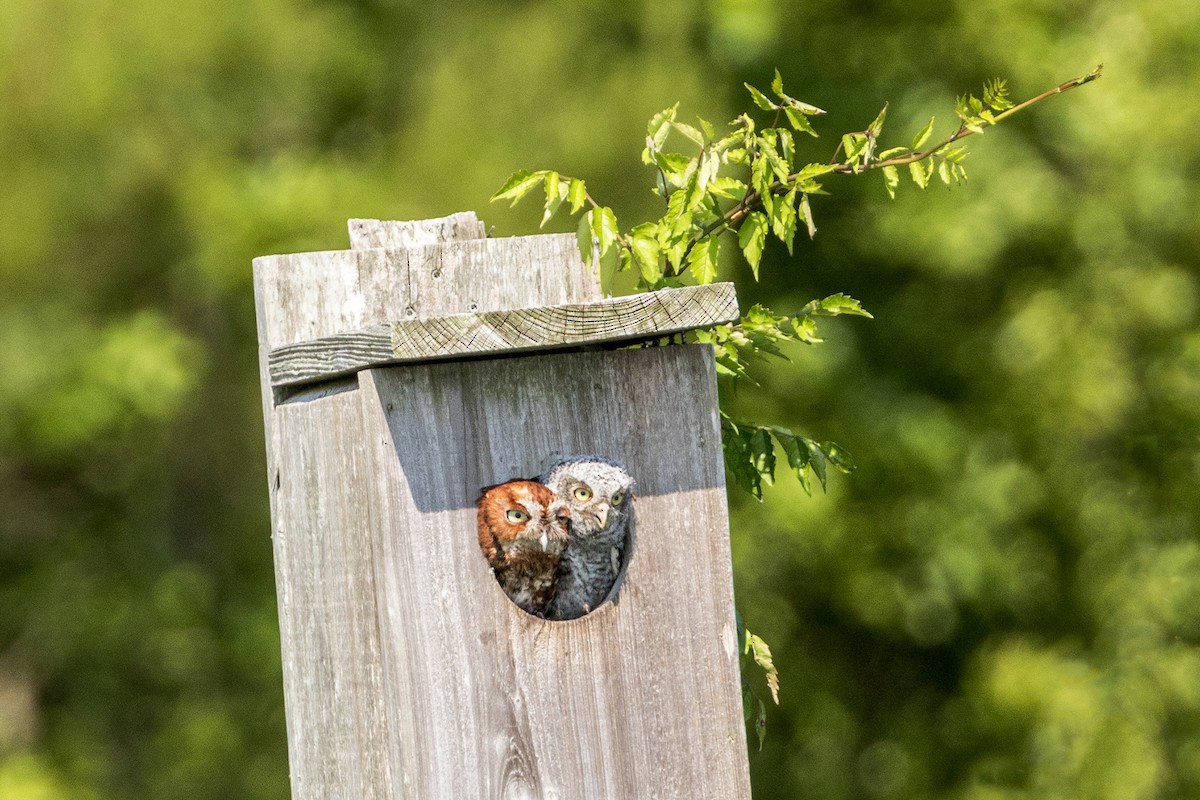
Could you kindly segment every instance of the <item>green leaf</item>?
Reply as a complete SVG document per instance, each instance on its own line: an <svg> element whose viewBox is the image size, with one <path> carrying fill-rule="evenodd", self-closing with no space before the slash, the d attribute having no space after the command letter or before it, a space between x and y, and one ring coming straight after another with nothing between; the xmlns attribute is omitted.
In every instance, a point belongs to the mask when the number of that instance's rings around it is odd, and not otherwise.
<svg viewBox="0 0 1200 800"><path fill-rule="evenodd" d="M656 149L662 147L670 131L670 124L674 121L678 108L678 102L671 107L655 114L648 123L647 132Z"/></svg>
<svg viewBox="0 0 1200 800"><path fill-rule="evenodd" d="M756 280L758 279L758 269L765 243L768 224L766 216L761 212L756 211L749 214L739 229L738 241Z"/></svg>
<svg viewBox="0 0 1200 800"><path fill-rule="evenodd" d="M592 233L599 244L600 255L603 260L613 248L619 237L619 230L614 212L608 207L602 207L598 213L592 213Z"/></svg>
<svg viewBox="0 0 1200 800"><path fill-rule="evenodd" d="M931 118L928 124L922 129L917 134L914 138L911 146L912 150L919 150L928 140L931 136L935 121L935 118Z"/></svg>
<svg viewBox="0 0 1200 800"><path fill-rule="evenodd" d="M938 165L938 175L944 184L950 185L952 181L949 162L943 160Z"/></svg>
<svg viewBox="0 0 1200 800"><path fill-rule="evenodd" d="M761 501L762 497L761 480L760 474L754 467L751 460L748 438L739 428L722 413L722 442L725 465L737 484Z"/></svg>
<svg viewBox="0 0 1200 800"><path fill-rule="evenodd" d="M782 157L788 166L790 171L790 165L794 162L795 156L795 147L794 138L791 132L785 128L780 128L776 131L779 142L779 147ZM787 179L785 174L784 179Z"/></svg>
<svg viewBox="0 0 1200 800"><path fill-rule="evenodd" d="M900 180L899 172L896 166L882 166L882 171L885 183L885 187L891 199L895 199L896 194L896 190L899 184Z"/></svg>
<svg viewBox="0 0 1200 800"><path fill-rule="evenodd" d="M867 149L868 142L868 138L865 134L859 133L844 134L842 140L843 150L845 154L845 164L854 165L860 162Z"/></svg>
<svg viewBox="0 0 1200 800"><path fill-rule="evenodd" d="M792 245L796 229L797 215L795 206L796 192L794 188L786 197L774 204L770 218L772 233L787 246L788 252L792 254Z"/></svg>
<svg viewBox="0 0 1200 800"><path fill-rule="evenodd" d="M712 283L716 276L719 250L719 239L715 236L711 236L693 245L688 257L688 268L699 285Z"/></svg>
<svg viewBox="0 0 1200 800"><path fill-rule="evenodd" d="M964 145L945 149L940 152L943 157L951 161L958 162L962 161L966 156L968 152L968 148Z"/></svg>
<svg viewBox="0 0 1200 800"><path fill-rule="evenodd" d="M873 318L871 314L863 309L859 301L843 293L837 293L821 300L810 303L800 313L821 316L837 316L845 314L861 316L869 318Z"/></svg>
<svg viewBox="0 0 1200 800"><path fill-rule="evenodd" d="M795 336L798 340L807 344L816 344L824 341L817 336L816 322L805 315L804 317L799 317L793 321L793 328L795 332Z"/></svg>
<svg viewBox="0 0 1200 800"><path fill-rule="evenodd" d="M695 169L695 159L676 153L656 153L653 160L674 187L680 188L684 186L691 174Z"/></svg>
<svg viewBox="0 0 1200 800"><path fill-rule="evenodd" d="M805 223L810 240L815 237L816 229L815 223L813 219L809 198L809 194L805 193L801 195L801 199L798 210L798 213Z"/></svg>
<svg viewBox="0 0 1200 800"><path fill-rule="evenodd" d="M672 126L690 140L702 148L706 143L704 136L698 129L688 124L679 122L673 122Z"/></svg>
<svg viewBox="0 0 1200 800"><path fill-rule="evenodd" d="M777 67L774 72L774 78L771 84L771 88L774 93L782 99L787 98L783 93L782 77Z"/></svg>
<svg viewBox="0 0 1200 800"><path fill-rule="evenodd" d="M567 186L561 183L559 173L550 170L545 177L545 189L546 199L545 208L541 223L541 228L551 219L561 205L567 194Z"/></svg>
<svg viewBox="0 0 1200 800"><path fill-rule="evenodd" d="M757 428L751 434L748 441L752 465L761 476L761 480L769 485L774 483L775 457L774 445L767 428Z"/></svg>
<svg viewBox="0 0 1200 800"><path fill-rule="evenodd" d="M785 182L789 179L790 173L789 166L780 155L774 144L773 138L774 129L765 129L762 136L758 140L758 148L761 154L760 160L765 158L775 177L781 182Z"/></svg>
<svg viewBox="0 0 1200 800"><path fill-rule="evenodd" d="M815 138L819 136L808 120L806 115L792 106L785 106L784 111L790 123L795 130L806 133Z"/></svg>
<svg viewBox="0 0 1200 800"><path fill-rule="evenodd" d="M670 234L660 243L663 251L674 270L674 274L678 274L682 269L682 261L688 250L689 242L686 228L683 232Z"/></svg>
<svg viewBox="0 0 1200 800"><path fill-rule="evenodd" d="M821 184L815 179L821 176L832 172L837 168L837 164L830 164L810 163L801 168L793 177L792 184L804 193L822 193Z"/></svg>
<svg viewBox="0 0 1200 800"><path fill-rule="evenodd" d="M567 198L571 205L570 210L572 214L577 213L585 204L587 200L587 194L584 181L579 179L571 179L568 187Z"/></svg>
<svg viewBox="0 0 1200 800"><path fill-rule="evenodd" d="M577 243L583 261L586 266L591 267L593 262L594 248L594 241L592 233L594 210L590 210L581 216L577 231Z"/></svg>
<svg viewBox="0 0 1200 800"><path fill-rule="evenodd" d="M720 159L719 154L712 152L708 152L701 159L699 168L697 170L698 187L701 192L704 192L712 181L716 180L720 165Z"/></svg>
<svg viewBox="0 0 1200 800"><path fill-rule="evenodd" d="M772 698L775 703L779 704L779 687L778 672L774 664L770 648L764 640L751 632L747 631L746 636L746 645L756 664L763 669Z"/></svg>
<svg viewBox="0 0 1200 800"><path fill-rule="evenodd" d="M881 134L888 111L888 105L886 102L878 115L868 127L868 132L870 136L877 139Z"/></svg>
<svg viewBox="0 0 1200 800"><path fill-rule="evenodd" d="M539 184L547 174L545 170L534 172L523 170L513 173L501 188L490 198L490 202L505 199L511 199L513 207L525 195Z"/></svg>
<svg viewBox="0 0 1200 800"><path fill-rule="evenodd" d="M847 473L853 472L856 468L850 455L833 442L825 442L821 446L829 462L842 472Z"/></svg>
<svg viewBox="0 0 1200 800"><path fill-rule="evenodd" d="M754 103L764 110L776 110L781 107L770 100L760 91L748 83L744 83L744 85L750 93Z"/></svg>
<svg viewBox="0 0 1200 800"><path fill-rule="evenodd" d="M619 254L619 263L617 267L617 270L622 272L627 271L632 267L633 261L633 257L631 251L625 247L621 247L616 249Z"/></svg>
<svg viewBox="0 0 1200 800"><path fill-rule="evenodd" d="M628 268L629 262L627 258L629 252L624 249L619 247L613 246L600 254L599 265L601 275L610 275L621 267Z"/></svg>
<svg viewBox="0 0 1200 800"><path fill-rule="evenodd" d="M747 190L746 184L741 181L731 177L718 177L709 183L708 190L710 194L720 197L739 201L744 197Z"/></svg>
<svg viewBox="0 0 1200 800"><path fill-rule="evenodd" d="M663 275L660 260L660 246L658 240L658 226L651 223L643 223L630 230L632 257L638 267L643 280L648 285L655 285L662 279Z"/></svg>
<svg viewBox="0 0 1200 800"><path fill-rule="evenodd" d="M922 162L912 162L908 165L911 178L922 190L928 186L929 174L926 169L926 164Z"/></svg>
<svg viewBox="0 0 1200 800"><path fill-rule="evenodd" d="M759 750L761 753L766 734L766 709L765 705L761 699L755 696L754 701L756 705L756 711L753 722L753 726L755 731Z"/></svg>
<svg viewBox="0 0 1200 800"><path fill-rule="evenodd" d="M1007 83L1003 78L997 78L984 84L984 103L993 110L1002 111L1012 107L1012 103L1008 96Z"/></svg>
<svg viewBox="0 0 1200 800"><path fill-rule="evenodd" d="M809 461L807 448L802 445L800 437L785 429L778 428L774 430L776 437L783 449L790 469L797 478L806 494L811 495L811 487L808 481L806 470Z"/></svg>

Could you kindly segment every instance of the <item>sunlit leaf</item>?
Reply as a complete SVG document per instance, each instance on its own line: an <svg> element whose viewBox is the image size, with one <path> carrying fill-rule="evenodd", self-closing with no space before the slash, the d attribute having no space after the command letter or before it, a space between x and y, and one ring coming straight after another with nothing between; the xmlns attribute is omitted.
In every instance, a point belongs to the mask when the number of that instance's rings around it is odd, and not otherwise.
<svg viewBox="0 0 1200 800"><path fill-rule="evenodd" d="M703 147L706 141L702 133L695 127L685 123L677 122L673 122L672 126L687 138L699 146Z"/></svg>
<svg viewBox="0 0 1200 800"><path fill-rule="evenodd" d="M847 314L872 318L872 315L863 309L859 301L843 293L838 293L810 303L799 313L823 316L835 316Z"/></svg>
<svg viewBox="0 0 1200 800"><path fill-rule="evenodd" d="M926 164L921 162L911 162L909 165L909 172L912 179L920 188L925 189L928 184L929 174L926 168Z"/></svg>
<svg viewBox="0 0 1200 800"><path fill-rule="evenodd" d="M587 200L587 196L586 187L584 181L579 179L572 179L568 185L567 199L571 206L570 210L572 214L577 213L585 204Z"/></svg>
<svg viewBox="0 0 1200 800"><path fill-rule="evenodd" d="M559 173L550 170L546 175L544 181L546 200L541 226L545 225L557 211L566 197L567 191L567 186L561 183Z"/></svg>
<svg viewBox="0 0 1200 800"><path fill-rule="evenodd" d="M739 246L743 252L756 280L758 276L758 269L765 243L768 224L766 216L760 212L750 213L740 227L738 236Z"/></svg>
<svg viewBox="0 0 1200 800"><path fill-rule="evenodd" d="M775 703L779 704L779 685L778 672L774 664L770 648L764 640L751 632L747 631L746 638L746 645L756 664L763 669L772 698Z"/></svg>
<svg viewBox="0 0 1200 800"><path fill-rule="evenodd" d="M764 110L775 110L781 107L773 102L757 89L748 83L743 84L749 92L755 104Z"/></svg>
<svg viewBox="0 0 1200 800"><path fill-rule="evenodd" d="M633 259L639 270L643 280L649 285L655 285L663 276L660 261L661 250L658 238L658 227L651 223L644 223L630 230L630 245Z"/></svg>
<svg viewBox="0 0 1200 800"><path fill-rule="evenodd" d="M744 197L747 189L746 184L741 181L731 177L719 177L709 182L708 191L713 195L727 199L740 200Z"/></svg>
<svg viewBox="0 0 1200 800"><path fill-rule="evenodd" d="M773 92L782 99L782 98L786 97L783 93L783 85L780 71L776 68L774 72L774 77L771 86Z"/></svg>
<svg viewBox="0 0 1200 800"><path fill-rule="evenodd" d="M911 147L914 151L919 150L928 140L931 136L935 121L935 118L931 117L930 121L916 135L913 140Z"/></svg>
<svg viewBox="0 0 1200 800"><path fill-rule="evenodd" d="M798 216L805 222L808 235L811 240L815 236L816 228L812 213L808 193L802 194L798 209Z"/></svg>
<svg viewBox="0 0 1200 800"><path fill-rule="evenodd" d="M894 199L896 195L896 190L900 182L900 177L898 169L894 166L889 165L882 167L882 171L884 178L885 186L890 198Z"/></svg>
<svg viewBox="0 0 1200 800"><path fill-rule="evenodd" d="M787 246L788 252L792 253L792 245L796 229L797 215L795 206L796 192L794 188L787 196L774 204L770 218L772 233Z"/></svg>
<svg viewBox="0 0 1200 800"><path fill-rule="evenodd" d="M689 253L688 260L688 268L699 285L712 283L716 275L719 250L719 238L711 237L694 245Z"/></svg>
<svg viewBox="0 0 1200 800"><path fill-rule="evenodd" d="M650 120L647 127L647 133L657 149L662 147L669 133L671 124L674 120L678 109L678 102L671 107L657 113Z"/></svg>
<svg viewBox="0 0 1200 800"><path fill-rule="evenodd" d="M882 131L888 110L888 104L885 104L877 116L868 127L868 131L873 137L878 138Z"/></svg>
<svg viewBox="0 0 1200 800"><path fill-rule="evenodd" d="M534 172L522 170L513 173L501 188L490 198L490 202L505 199L511 199L514 206L527 193L538 186L547 174L545 170Z"/></svg>
<svg viewBox="0 0 1200 800"><path fill-rule="evenodd" d="M619 231L615 215L610 207L604 207L591 215L592 219L592 233L599 246L600 255L602 259L613 249L619 236Z"/></svg>
<svg viewBox="0 0 1200 800"><path fill-rule="evenodd" d="M866 150L868 144L868 140L867 136L861 133L844 134L842 138L843 151L845 155L845 163L850 164L855 164L860 162Z"/></svg>
<svg viewBox="0 0 1200 800"><path fill-rule="evenodd" d="M594 210L590 210L581 216L577 231L577 244L582 258L586 266L592 266L594 253L593 220Z"/></svg>
<svg viewBox="0 0 1200 800"><path fill-rule="evenodd" d="M786 106L784 111L790 123L795 130L806 133L814 137L818 137L817 133L811 124L808 120L806 115L797 109L791 106Z"/></svg>

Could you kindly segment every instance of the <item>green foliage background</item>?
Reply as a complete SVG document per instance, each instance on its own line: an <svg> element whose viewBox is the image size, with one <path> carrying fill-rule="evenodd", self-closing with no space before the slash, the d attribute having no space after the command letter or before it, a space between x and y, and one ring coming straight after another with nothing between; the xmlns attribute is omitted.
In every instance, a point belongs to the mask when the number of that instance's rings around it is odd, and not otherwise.
<svg viewBox="0 0 1200 800"><path fill-rule="evenodd" d="M486 203L515 168L552 167L582 178L627 224L659 213L640 156L645 119L669 104L720 122L749 107L741 81L765 87L777 65L792 93L831 112L818 123L830 155L841 132L861 129L890 100L889 128L902 144L934 114L949 127L954 97L1002 75L1018 100L1105 63L1104 78L972 139L968 184L886 197L881 176L835 179L813 206L820 232L790 260L778 247L741 298L785 311L844 290L876 316L825 321L826 345L792 349L793 364L767 364L727 402L732 412L842 443L860 467L811 499L786 475L761 503L733 494L736 590L747 625L771 643L783 686L764 749L750 761L757 797L849 798L1192 798L1200 796L1200 328L1198 320L1200 5L1191 0L961 0L929 6L885 0L536 0L429 5L403 0L254 0L220 5L143 0L10 0L0 6L0 798L286 798L287 772L250 276L253 255L344 246L346 217L423 218L473 208L506 235L533 231L540 214ZM722 273L749 277L732 255Z"/></svg>

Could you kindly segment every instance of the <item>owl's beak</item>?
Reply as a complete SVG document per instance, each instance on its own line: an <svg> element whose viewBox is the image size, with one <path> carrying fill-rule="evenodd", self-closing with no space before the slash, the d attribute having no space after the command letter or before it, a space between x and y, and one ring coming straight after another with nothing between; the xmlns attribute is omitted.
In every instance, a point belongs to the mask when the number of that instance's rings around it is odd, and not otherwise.
<svg viewBox="0 0 1200 800"><path fill-rule="evenodd" d="M600 503L594 508L594 513L602 529L606 524L607 516L610 509L609 505L606 503Z"/></svg>

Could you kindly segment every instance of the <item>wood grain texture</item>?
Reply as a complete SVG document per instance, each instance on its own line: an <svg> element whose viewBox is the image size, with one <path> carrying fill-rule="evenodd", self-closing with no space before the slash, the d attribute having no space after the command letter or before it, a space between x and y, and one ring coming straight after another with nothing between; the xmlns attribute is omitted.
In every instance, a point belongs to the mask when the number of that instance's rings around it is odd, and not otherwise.
<svg viewBox="0 0 1200 800"><path fill-rule="evenodd" d="M711 350L697 345L382 367L282 394L271 386L268 353L286 345L397 321L478 312L599 300L595 276L580 263L573 235L470 241L259 258L255 262L255 284L292 786L294 800L369 798L559 798L748 798L749 790L740 699L724 485ZM551 623L525 614L505 598L476 543L474 501L483 485L541 472L556 456L591 451L624 460L636 480L634 550L617 600L578 620Z"/></svg>
<svg viewBox="0 0 1200 800"><path fill-rule="evenodd" d="M365 493L363 429L356 381L325 384L281 402L270 384L267 361L270 349L297 331L371 322L390 299L406 300L410 264L407 251L378 251L363 259L306 254L255 259L254 278L266 444L290 769L293 797L354 800L395 797L389 759L397 745L389 741L381 680L382 674L370 540L365 536L371 506ZM428 226L438 230L454 229L435 220Z"/></svg>
<svg viewBox="0 0 1200 800"><path fill-rule="evenodd" d="M724 481L711 351L706 345L536 356L514 360L431 364L360 372L360 397L373 453L374 501L380 504L371 528L390 741L420 743L420 749L394 747L390 771L404 787L398 798L747 798L749 794L741 710ZM597 452L622 460L636 479L634 552L617 600L576 621L550 622L527 615L507 600L491 575L474 539L474 501L480 486L539 471L560 455Z"/></svg>
<svg viewBox="0 0 1200 800"><path fill-rule="evenodd" d="M545 305L584 303L602 299L597 277L581 263L574 234L455 241L402 249L371 249L265 256L254 259L255 283L261 315L261 337L271 349L396 321Z"/></svg>
<svg viewBox="0 0 1200 800"><path fill-rule="evenodd" d="M481 239L487 236L486 228L473 212L461 212L444 218L403 222L386 220L364 219L349 219L348 224L351 249L363 249L382 248L390 249L407 248L430 245L452 240Z"/></svg>
<svg viewBox="0 0 1200 800"><path fill-rule="evenodd" d="M377 596L369 527L372 501L369 452L353 437L363 430L358 392L343 392L304 402L291 402L277 407L274 429L273 534L292 785L294 798L393 798L390 754L394 747L382 697L384 686L376 608Z"/></svg>
<svg viewBox="0 0 1200 800"><path fill-rule="evenodd" d="M591 303L484 312L416 320L400 320L362 330L280 347L269 352L269 365L272 385L281 386L325 380L373 366L536 350L659 338L680 332L734 321L740 316L733 284L723 283L606 299Z"/></svg>

